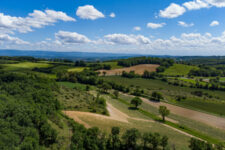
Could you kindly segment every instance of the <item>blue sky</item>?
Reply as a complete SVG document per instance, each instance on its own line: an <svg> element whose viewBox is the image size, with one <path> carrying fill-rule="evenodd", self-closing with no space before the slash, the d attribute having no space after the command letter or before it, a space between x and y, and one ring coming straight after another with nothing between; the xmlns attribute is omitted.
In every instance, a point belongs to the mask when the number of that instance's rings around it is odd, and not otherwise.
<svg viewBox="0 0 225 150"><path fill-rule="evenodd" d="M0 0L0 49L46 50L51 51L73 51L94 52L127 53L171 55L225 55L225 0L128 0L67 0L63 1L59 0L38 0L34 1L28 0Z"/></svg>

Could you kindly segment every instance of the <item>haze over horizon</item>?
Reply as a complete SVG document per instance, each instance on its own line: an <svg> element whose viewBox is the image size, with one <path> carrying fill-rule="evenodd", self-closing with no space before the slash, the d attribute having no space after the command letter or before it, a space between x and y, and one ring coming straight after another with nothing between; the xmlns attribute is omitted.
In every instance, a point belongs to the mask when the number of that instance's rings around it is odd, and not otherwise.
<svg viewBox="0 0 225 150"><path fill-rule="evenodd" d="M62 3L60 0L50 1L41 0L37 1L22 0L19 2L15 0L9 1L0 1L0 49L40 50L46 51L77 52L125 53L137 54L160 55L225 55L225 0L185 0L181 1L177 0L159 0L155 1L143 0L141 2L137 0L107 0L107 2L102 0L68 0Z"/></svg>

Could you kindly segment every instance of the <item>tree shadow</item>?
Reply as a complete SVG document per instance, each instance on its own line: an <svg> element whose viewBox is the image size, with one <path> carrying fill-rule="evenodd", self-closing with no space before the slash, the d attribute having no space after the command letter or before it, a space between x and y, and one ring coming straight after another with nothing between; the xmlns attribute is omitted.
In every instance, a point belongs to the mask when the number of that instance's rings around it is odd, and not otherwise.
<svg viewBox="0 0 225 150"><path fill-rule="evenodd" d="M135 107L131 107L131 106L127 108L130 110L137 110L139 109Z"/></svg>

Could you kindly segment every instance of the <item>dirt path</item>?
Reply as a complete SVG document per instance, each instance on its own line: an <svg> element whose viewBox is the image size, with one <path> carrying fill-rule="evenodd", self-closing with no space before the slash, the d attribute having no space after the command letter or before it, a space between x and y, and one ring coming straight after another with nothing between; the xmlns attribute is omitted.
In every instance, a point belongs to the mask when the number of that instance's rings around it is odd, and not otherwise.
<svg viewBox="0 0 225 150"><path fill-rule="evenodd" d="M87 128L90 128L90 125L80 119L79 120L78 114L82 112L74 111L63 111L64 114L73 119L75 119L73 120L79 123L82 124Z"/></svg>
<svg viewBox="0 0 225 150"><path fill-rule="evenodd" d="M107 101L107 108L110 114L110 116L106 116L98 114L91 113L87 112L73 111L63 111L63 113L67 115L69 117L73 119L77 122L84 125L86 128L90 128L91 126L85 122L80 119L79 120L79 116L90 116L95 117L99 119L106 120L104 119L109 119L118 121L122 122L129 123L128 119L131 119L139 121L150 122L156 122L152 120L143 119L139 118L131 117L124 113L119 110L113 106L109 103ZM190 137L195 137L189 134L172 127L162 123L159 124L163 124L162 125L169 128L175 131Z"/></svg>
<svg viewBox="0 0 225 150"><path fill-rule="evenodd" d="M225 118L220 117L212 115L197 111L181 107L166 103L162 102L154 102L147 100L149 99L143 98L141 99L146 103L158 108L158 107L162 105L167 107L171 112L171 113L184 117L201 122L207 124L211 126L225 130Z"/></svg>

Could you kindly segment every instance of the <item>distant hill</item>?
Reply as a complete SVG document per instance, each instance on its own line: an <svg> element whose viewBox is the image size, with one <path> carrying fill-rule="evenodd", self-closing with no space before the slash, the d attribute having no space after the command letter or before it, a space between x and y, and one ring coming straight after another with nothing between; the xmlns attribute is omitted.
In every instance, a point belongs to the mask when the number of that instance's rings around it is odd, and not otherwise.
<svg viewBox="0 0 225 150"><path fill-rule="evenodd" d="M125 58L141 56L142 55L134 54L123 54L105 53L100 53L82 52L63 52L45 51L38 51L20 50L0 50L0 56L30 56L38 58L54 59L56 58L61 59L80 60L88 60L86 61L100 60L102 61L116 59L121 59Z"/></svg>

